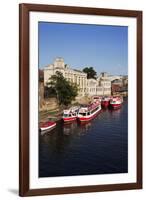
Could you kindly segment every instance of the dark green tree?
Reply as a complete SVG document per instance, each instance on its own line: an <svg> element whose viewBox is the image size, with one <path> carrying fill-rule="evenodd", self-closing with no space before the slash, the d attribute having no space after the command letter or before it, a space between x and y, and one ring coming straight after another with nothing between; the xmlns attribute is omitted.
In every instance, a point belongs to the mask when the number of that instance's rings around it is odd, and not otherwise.
<svg viewBox="0 0 146 200"><path fill-rule="evenodd" d="M85 67L83 70L84 73L87 73L87 79L91 79L90 78L96 79L96 71L92 68L94 67Z"/></svg>
<svg viewBox="0 0 146 200"><path fill-rule="evenodd" d="M74 100L78 93L78 89L76 84L72 83L71 83L64 78L61 72L56 72L56 74L52 76L51 75L50 81L48 86L53 89L54 89L55 92L59 103L61 105L68 105L70 104L72 100Z"/></svg>

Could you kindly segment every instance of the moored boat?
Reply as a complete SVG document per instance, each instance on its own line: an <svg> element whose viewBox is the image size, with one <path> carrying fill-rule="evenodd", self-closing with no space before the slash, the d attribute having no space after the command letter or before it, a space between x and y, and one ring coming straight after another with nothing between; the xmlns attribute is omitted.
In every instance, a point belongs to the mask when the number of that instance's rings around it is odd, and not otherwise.
<svg viewBox="0 0 146 200"><path fill-rule="evenodd" d="M96 116L101 110L101 103L98 101L96 101L87 106L83 107L82 107L79 109L78 118L80 122L84 122L89 121L96 117Z"/></svg>
<svg viewBox="0 0 146 200"><path fill-rule="evenodd" d="M64 122L71 122L76 120L77 118L78 113L79 109L79 107L77 106L73 107L69 108L71 109L65 110L63 112L63 117L62 118Z"/></svg>
<svg viewBox="0 0 146 200"><path fill-rule="evenodd" d="M107 108L109 106L110 102L110 97L103 97L101 101L101 106L105 108Z"/></svg>
<svg viewBox="0 0 146 200"><path fill-rule="evenodd" d="M49 131L56 127L56 122L48 121L46 122L41 122L40 125L40 130L43 131Z"/></svg>
<svg viewBox="0 0 146 200"><path fill-rule="evenodd" d="M114 96L116 97L112 97L112 99L110 101L110 107L114 109L116 109L120 108L123 102L123 97L119 96Z"/></svg>

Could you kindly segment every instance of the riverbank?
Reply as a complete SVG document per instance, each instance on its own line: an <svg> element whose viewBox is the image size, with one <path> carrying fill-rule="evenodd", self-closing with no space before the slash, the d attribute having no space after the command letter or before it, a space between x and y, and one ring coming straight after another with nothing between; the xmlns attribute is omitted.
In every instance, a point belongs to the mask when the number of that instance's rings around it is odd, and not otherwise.
<svg viewBox="0 0 146 200"><path fill-rule="evenodd" d="M89 104L92 100L92 98L90 97L84 96L86 97L80 97L78 98L69 105L67 106L62 106L64 105L59 106L56 99L55 98L51 98L46 100L45 103L44 107L39 112L39 121L44 122L48 120L49 119L51 121L57 122L57 121L61 120L64 108L65 109L69 109L71 106L75 106L83 104Z"/></svg>
<svg viewBox="0 0 146 200"><path fill-rule="evenodd" d="M61 109L55 109L53 110L47 110L39 112L39 121L43 122L49 119L50 121L54 121L55 122L61 120L63 109L59 110Z"/></svg>
<svg viewBox="0 0 146 200"><path fill-rule="evenodd" d="M47 107L46 105L44 110L40 110L39 113L39 122L43 122L47 121L47 120L56 122L61 120L62 118L63 110L68 109L72 106L82 105L86 105L92 102L94 98L95 97L81 97L83 98L79 98L71 104L67 106L62 106L64 105L59 106L54 99L54 105L52 100L50 100L50 102L52 102L52 104L50 103L47 103ZM125 95L119 95L121 96L125 97ZM118 95L120 94L113 94L115 95L113 96ZM47 100L47 102L49 101L49 100Z"/></svg>

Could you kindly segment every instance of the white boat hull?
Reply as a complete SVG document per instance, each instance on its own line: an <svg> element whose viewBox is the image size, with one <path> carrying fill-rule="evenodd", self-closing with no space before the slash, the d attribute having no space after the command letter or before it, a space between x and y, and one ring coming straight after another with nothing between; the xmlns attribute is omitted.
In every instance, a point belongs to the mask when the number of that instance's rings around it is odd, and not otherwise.
<svg viewBox="0 0 146 200"><path fill-rule="evenodd" d="M97 114L102 110L101 105L95 112L87 116L83 116L79 114L78 117L79 121L84 122L85 121L89 121L96 117Z"/></svg>
<svg viewBox="0 0 146 200"><path fill-rule="evenodd" d="M52 125L48 127L41 127L40 130L42 131L51 130L57 125L55 124Z"/></svg>

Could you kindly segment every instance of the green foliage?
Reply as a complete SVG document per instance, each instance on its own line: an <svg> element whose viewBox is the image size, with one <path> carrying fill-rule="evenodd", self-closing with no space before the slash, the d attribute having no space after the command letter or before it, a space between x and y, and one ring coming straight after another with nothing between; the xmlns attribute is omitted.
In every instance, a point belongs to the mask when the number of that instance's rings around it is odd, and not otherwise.
<svg viewBox="0 0 146 200"><path fill-rule="evenodd" d="M44 89L44 98L46 99L50 97L56 97L56 90L55 92L54 88L45 86Z"/></svg>
<svg viewBox="0 0 146 200"><path fill-rule="evenodd" d="M87 79L91 79L90 78L96 79L96 71L92 68L94 67L85 67L83 70L84 73L87 73Z"/></svg>
<svg viewBox="0 0 146 200"><path fill-rule="evenodd" d="M68 105L70 104L72 100L74 100L78 93L78 89L76 84L72 83L71 83L64 78L61 72L55 72L57 73L50 78L49 86L55 90L58 101L60 105Z"/></svg>

